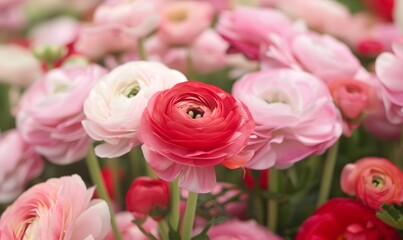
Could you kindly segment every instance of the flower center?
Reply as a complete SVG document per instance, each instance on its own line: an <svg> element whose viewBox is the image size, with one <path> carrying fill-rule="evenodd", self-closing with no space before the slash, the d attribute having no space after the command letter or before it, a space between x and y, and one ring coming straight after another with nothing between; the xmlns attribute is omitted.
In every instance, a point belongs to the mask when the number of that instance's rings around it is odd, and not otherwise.
<svg viewBox="0 0 403 240"><path fill-rule="evenodd" d="M140 89L141 88L137 85L130 87L125 89L123 92L123 93L126 97L131 98L135 96L139 93Z"/></svg>
<svg viewBox="0 0 403 240"><path fill-rule="evenodd" d="M180 22L184 21L188 18L188 14L187 9L183 8L178 8L180 9L175 9L169 12L168 13L168 17L171 21L176 22Z"/></svg>
<svg viewBox="0 0 403 240"><path fill-rule="evenodd" d="M381 177L376 175L374 176L373 176L372 180L372 184L375 188L379 189L383 188L385 184L385 180Z"/></svg>
<svg viewBox="0 0 403 240"><path fill-rule="evenodd" d="M203 117L204 113L204 111L200 109L199 109L192 108L188 110L187 113L191 118L196 119Z"/></svg>
<svg viewBox="0 0 403 240"><path fill-rule="evenodd" d="M289 97L284 93L280 91L274 90L266 95L264 101L269 104L277 103L281 103L289 105L290 103Z"/></svg>

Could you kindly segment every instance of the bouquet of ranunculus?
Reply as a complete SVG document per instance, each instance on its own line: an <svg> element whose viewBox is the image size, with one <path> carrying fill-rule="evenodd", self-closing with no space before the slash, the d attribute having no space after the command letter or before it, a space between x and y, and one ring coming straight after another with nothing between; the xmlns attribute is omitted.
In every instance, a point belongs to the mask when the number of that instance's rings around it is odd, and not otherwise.
<svg viewBox="0 0 403 240"><path fill-rule="evenodd" d="M287 240L395 240L403 238L403 0L338 1L333 0L69 0L0 0L0 240L147 240Z"/></svg>

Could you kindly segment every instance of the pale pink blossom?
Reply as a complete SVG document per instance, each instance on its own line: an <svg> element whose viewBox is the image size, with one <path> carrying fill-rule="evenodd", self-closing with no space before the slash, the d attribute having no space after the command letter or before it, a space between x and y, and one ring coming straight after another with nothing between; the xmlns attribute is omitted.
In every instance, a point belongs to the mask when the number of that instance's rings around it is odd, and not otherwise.
<svg viewBox="0 0 403 240"><path fill-rule="evenodd" d="M120 212L115 215L116 222L118 227L122 235L123 240L149 240L149 238L144 235L132 221L135 220L133 216L130 212ZM142 225L145 230L149 232L155 236L158 236L158 223L151 218L147 218L147 219ZM109 231L109 232L105 239L103 240L115 240L115 238L112 231Z"/></svg>
<svg viewBox="0 0 403 240"><path fill-rule="evenodd" d="M78 21L73 18L62 16L64 17L59 17L35 26L30 32L29 35L32 47L36 47L44 45L49 45L66 46L72 43L77 40L80 29L80 25Z"/></svg>
<svg viewBox="0 0 403 240"><path fill-rule="evenodd" d="M233 94L246 104L256 122L256 127L246 149L256 150L253 158L245 166L254 169L266 169L273 166L280 167L287 167L311 155L322 153L336 142L342 133L341 118L339 112L334 104L325 84L314 76L300 71L290 70L277 70L252 73L246 75L235 83L233 90Z"/></svg>
<svg viewBox="0 0 403 240"><path fill-rule="evenodd" d="M188 61L189 49L183 46L179 47L170 46L166 43L156 36L151 36L145 43L145 48L148 55L148 60L157 61L162 63L168 67L179 71L185 74L188 72Z"/></svg>
<svg viewBox="0 0 403 240"><path fill-rule="evenodd" d="M237 220L230 220L225 222L211 227L208 232L208 236L212 239L217 240L227 240L231 239L244 240L281 240L282 238L276 235L268 230L263 226L258 225L255 221L245 221L245 222Z"/></svg>
<svg viewBox="0 0 403 240"><path fill-rule="evenodd" d="M95 148L96 154L101 157L118 157L128 152L134 147L140 143L138 139L138 132L141 118L148 101L152 96L156 92L167 89L180 82L186 81L186 77L179 72L168 68L159 63L138 61L139 62L129 62L114 69L99 82L91 91L84 104L84 111L86 119L82 123L86 131L93 139L105 142Z"/></svg>
<svg viewBox="0 0 403 240"><path fill-rule="evenodd" d="M227 53L228 43L221 38L215 31L211 30L206 30L194 41L189 50L189 54L192 61L192 66L197 72L202 73L210 73L219 70L223 69L226 65L227 61Z"/></svg>
<svg viewBox="0 0 403 240"><path fill-rule="evenodd" d="M159 21L159 12L163 5L163 0L138 0L132 1L122 0L118 1L106 2L98 6L94 14L94 23L100 26L107 26L109 25L119 27L124 32L129 35L135 36L137 38L145 37L157 28Z"/></svg>
<svg viewBox="0 0 403 240"><path fill-rule="evenodd" d="M88 144L92 141L82 127L81 122L85 117L83 111L83 104L90 91L94 85L106 72L104 69L96 65L87 66L65 67L52 70L33 85L25 92L18 110L17 117L17 126L25 140L34 146L35 150L46 157L50 161L57 164L68 164L82 159L87 153Z"/></svg>
<svg viewBox="0 0 403 240"><path fill-rule="evenodd" d="M326 82L339 79L352 77L356 75L361 68L360 62L346 45L329 35L322 35L311 32L311 33L300 34L289 40L280 38L277 36L272 36L273 45L268 47L264 53L262 65L263 69L284 68L291 68L306 71L316 76Z"/></svg>
<svg viewBox="0 0 403 240"><path fill-rule="evenodd" d="M214 14L214 10L211 4L207 2L197 1L173 1L164 7L161 14L161 20L158 29L158 36L166 43L174 45L184 45L192 43L200 34L210 27Z"/></svg>
<svg viewBox="0 0 403 240"><path fill-rule="evenodd" d="M337 33L342 29L346 27L350 22L351 15L348 8L341 3L333 0L281 0L276 2L276 7L284 12L291 17L295 19L301 19L305 21L309 27L315 30L326 33L332 34Z"/></svg>
<svg viewBox="0 0 403 240"><path fill-rule="evenodd" d="M4 82L11 85L21 86L26 87L34 81L38 79L42 76L41 64L33 55L28 49L21 47L17 45L10 44L0 45L0 82Z"/></svg>
<svg viewBox="0 0 403 240"><path fill-rule="evenodd" d="M26 16L24 13L22 5L16 4L12 4L12 5L4 7L0 7L0 30L4 30L10 32L17 31L21 29L26 25L27 21ZM6 1L6 4L8 4L8 1ZM19 2L18 0L17 3Z"/></svg>
<svg viewBox="0 0 403 240"><path fill-rule="evenodd" d="M403 78L402 80L403 72L403 39L399 39L401 40L395 42L392 47L394 52L392 53L387 52L380 54L376 61L376 73L380 82L382 86L382 97L383 101L386 111L386 115L389 121L394 124L399 124L403 123Z"/></svg>
<svg viewBox="0 0 403 240"><path fill-rule="evenodd" d="M227 41L228 41L234 51L242 52L250 59L257 59L260 57L261 47L272 44L270 36L273 34L284 36L287 38L294 35L294 29L292 23L282 12L270 9L262 9L246 7L238 7L231 11L223 11L219 18L219 20L216 28L218 33Z"/></svg>
<svg viewBox="0 0 403 240"><path fill-rule="evenodd" d="M234 0L203 0L210 3L214 8L216 12L221 12L221 11L230 9L232 7Z"/></svg>
<svg viewBox="0 0 403 240"><path fill-rule="evenodd" d="M122 30L119 26L115 25L86 25L88 26L83 26L78 39L74 46L76 51L81 54L93 60L99 60L104 56L109 53L118 53L128 51L137 51L137 39L135 36L128 34Z"/></svg>
<svg viewBox="0 0 403 240"><path fill-rule="evenodd" d="M83 180L77 175L63 177L50 179L43 183L35 185L22 194L12 205L7 208L0 218L0 231L2 234L2 239L8 240L15 239L54 239L71 240L86 239L103 240L110 228L110 215L108 207L105 201L101 200L91 200L95 188L87 189Z"/></svg>
<svg viewBox="0 0 403 240"><path fill-rule="evenodd" d="M0 203L5 203L10 202L23 192L28 182L42 173L44 167L44 163L41 157L36 153L32 147L23 140L20 134L17 130L11 130L0 135L0 163L2 167L0 170Z"/></svg>

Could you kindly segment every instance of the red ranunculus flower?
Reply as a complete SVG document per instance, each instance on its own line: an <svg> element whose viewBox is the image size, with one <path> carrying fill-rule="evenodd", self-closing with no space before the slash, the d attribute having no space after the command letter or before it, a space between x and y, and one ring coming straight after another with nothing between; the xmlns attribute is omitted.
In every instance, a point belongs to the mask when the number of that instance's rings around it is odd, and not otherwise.
<svg viewBox="0 0 403 240"><path fill-rule="evenodd" d="M160 178L172 182L179 174L179 186L191 191L199 193L209 192L214 188L216 181L214 166L221 164L232 169L242 166L252 157L253 151L242 151L247 143L254 126L254 122L247 108L241 102L219 88L199 82L187 82L177 84L173 88L161 92L153 96L144 112L141 124L140 135L144 144L142 148L145 158Z"/></svg>
<svg viewBox="0 0 403 240"><path fill-rule="evenodd" d="M340 198L336 198L328 201L317 210L304 222L297 233L296 240L337 240L341 239L352 240L398 240L399 238L397 231L384 223L375 216L375 211L354 200Z"/></svg>
<svg viewBox="0 0 403 240"><path fill-rule="evenodd" d="M126 195L126 204L127 210L131 212L137 220L144 219L149 215L156 220L158 220L166 214L168 210L170 195L169 189L169 185L167 182L160 179L154 179L147 177L137 177L132 183Z"/></svg>

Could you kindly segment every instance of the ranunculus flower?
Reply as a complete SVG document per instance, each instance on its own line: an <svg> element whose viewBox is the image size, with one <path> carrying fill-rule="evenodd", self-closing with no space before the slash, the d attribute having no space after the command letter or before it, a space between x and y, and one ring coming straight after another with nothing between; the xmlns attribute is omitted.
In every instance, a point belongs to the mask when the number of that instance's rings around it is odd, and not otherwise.
<svg viewBox="0 0 403 240"><path fill-rule="evenodd" d="M211 3L199 1L173 1L164 7L161 14L161 19L158 30L158 36L164 41L169 44L176 45L183 45L192 43L195 39L211 25L214 13L214 9Z"/></svg>
<svg viewBox="0 0 403 240"><path fill-rule="evenodd" d="M110 25L116 25L125 32L138 38L145 37L157 28L159 20L159 12L163 5L164 0L138 0L132 1L121 0L117 1L108 1L98 6L94 14L94 23L105 26Z"/></svg>
<svg viewBox="0 0 403 240"><path fill-rule="evenodd" d="M115 215L115 219L119 230L121 233L123 240L149 240L149 238L143 234L133 222L135 219L133 215L129 212L125 211L126 212L120 212ZM154 236L158 236L158 223L151 218L147 218L145 222L141 226L148 232L154 235ZM113 232L114 231L110 231L104 240L115 240Z"/></svg>
<svg viewBox="0 0 403 240"><path fill-rule="evenodd" d="M204 73L211 73L222 69L226 66L227 62L227 55L228 43L221 38L215 31L209 29L202 33L193 43L190 47L189 51L190 57L192 61L193 67L197 72Z"/></svg>
<svg viewBox="0 0 403 240"><path fill-rule="evenodd" d="M387 240L395 240L399 239L399 235L395 229L387 225L377 218L374 210L367 207L354 200L340 198L336 198L328 201L313 213L300 227L295 240L309 240L348 239L355 239L376 240L380 239Z"/></svg>
<svg viewBox="0 0 403 240"><path fill-rule="evenodd" d="M29 181L38 176L42 173L44 167L44 163L41 157L36 153L32 147L23 140L20 134L17 130L10 130L0 135L0 165L2 166L0 169L0 203L5 203L10 202L16 198L19 194L23 192L25 187Z"/></svg>
<svg viewBox="0 0 403 240"><path fill-rule="evenodd" d="M272 36L273 45L264 50L262 61L262 66L264 69L285 68L291 68L306 71L316 76L325 82L345 78L352 78L358 73L361 68L360 62L353 54L347 45L328 35L322 35L311 32L303 34L300 34L289 40L276 36Z"/></svg>
<svg viewBox="0 0 403 240"><path fill-rule="evenodd" d="M172 88L156 94L149 102L147 108L144 112L141 123L140 134L143 143L142 150L147 161L159 177L167 181L172 181L179 175L179 186L190 191L201 193L209 192L215 187L216 179L214 167L220 163L231 169L237 168L244 165L252 157L253 151L242 151L247 143L254 126L253 119L245 106L231 95L216 87L199 82L184 82L176 85Z"/></svg>
<svg viewBox="0 0 403 240"><path fill-rule="evenodd" d="M224 39L230 43L231 47L235 50L243 53L250 59L254 60L259 58L261 49L262 46L271 44L270 34L276 34L287 37L295 34L291 22L285 15L278 11L266 8L266 9L251 8L245 7L238 7L232 11L224 11L220 16L216 30Z"/></svg>
<svg viewBox="0 0 403 240"><path fill-rule="evenodd" d="M65 67L52 70L28 89L24 94L17 115L17 126L21 133L25 141L33 145L36 151L43 155L50 161L56 164L68 164L82 159L87 153L88 144L92 141L82 127L81 122L85 117L83 111L83 104L93 86L106 72L104 69L96 65L87 66Z"/></svg>
<svg viewBox="0 0 403 240"><path fill-rule="evenodd" d="M367 131L378 138L384 140L398 140L400 139L401 129L401 125L397 124L393 124L389 122L386 116L385 109L380 107L381 108L377 108L377 111L367 115L364 120L364 125Z"/></svg>
<svg viewBox="0 0 403 240"><path fill-rule="evenodd" d="M103 240L110 228L110 215L108 206L104 200L91 200L95 188L87 189L81 177L76 175L50 179L43 183L35 185L24 193L10 206L6 210L2 215L0 219L0 230L3 239L54 239L71 240L86 239Z"/></svg>
<svg viewBox="0 0 403 240"><path fill-rule="evenodd" d="M379 55L376 61L376 73L380 82L382 85L383 102L385 106L386 110L386 114L389 121L394 124L399 124L403 123L403 82L402 78L403 74L403 38L393 43L393 53L386 52Z"/></svg>
<svg viewBox="0 0 403 240"><path fill-rule="evenodd" d="M403 174L399 168L394 165L387 159L371 157L363 158L354 163L347 164L343 169L341 176L341 187L344 192L350 195L356 195L358 199L368 206L375 209L379 209L383 203L394 204L400 204L403 200Z"/></svg>
<svg viewBox="0 0 403 240"><path fill-rule="evenodd" d="M11 85L21 86L25 87L41 77L42 73L40 62L38 61L28 49L16 45L10 44L5 45L0 45L0 82L4 82Z"/></svg>
<svg viewBox="0 0 403 240"><path fill-rule="evenodd" d="M340 2L332 0L280 0L275 3L277 8L281 10L291 17L295 19L302 19L306 22L309 27L318 31L330 34L338 33L342 29L346 27L350 23L351 19L351 14L347 6Z"/></svg>
<svg viewBox="0 0 403 240"><path fill-rule="evenodd" d="M334 104L327 88L324 83L312 75L300 71L290 70L277 70L252 73L246 75L235 83L232 90L235 97L239 98L249 109L256 123L256 127L253 133L254 137L249 141L247 149L254 150L255 153L251 161L245 165L249 168L260 170L269 168L273 166L282 167L287 167L300 160L311 155L322 153L336 142L342 133L341 119L338 110Z"/></svg>
<svg viewBox="0 0 403 240"><path fill-rule="evenodd" d="M31 44L33 47L37 47L45 45L49 45L66 46L72 43L77 40L80 29L80 23L72 17L59 17L49 21L40 24L36 26L30 32L29 37L31 40Z"/></svg>
<svg viewBox="0 0 403 240"><path fill-rule="evenodd" d="M187 80L183 74L175 70L170 69L159 63L137 61L139 62L129 62L114 69L99 82L91 91L84 104L84 111L86 118L82 123L86 131L93 139L106 142L95 147L95 153L101 157L116 157L121 156L128 152L134 147L140 144L138 138L138 134L141 118L148 101L156 92L170 88L176 84Z"/></svg>
<svg viewBox="0 0 403 240"><path fill-rule="evenodd" d="M245 221L245 222L237 220L230 220L223 223L216 225L212 226L207 233L210 239L219 240L237 239L240 240L281 240L282 238L269 231L263 226L258 225L255 221Z"/></svg>
<svg viewBox="0 0 403 240"><path fill-rule="evenodd" d="M358 128L362 120L365 113L371 110L376 106L378 99L370 85L364 82L353 79L341 79L330 82L328 86L331 94L335 103L341 112L343 117L344 124L344 135L350 136L353 129Z"/></svg>
<svg viewBox="0 0 403 240"><path fill-rule="evenodd" d="M137 177L132 183L126 195L126 206L127 210L133 214L136 220L145 219L149 215L153 218L157 220L162 218L168 211L170 196L169 184L165 181L160 179L154 179L147 177Z"/></svg>

